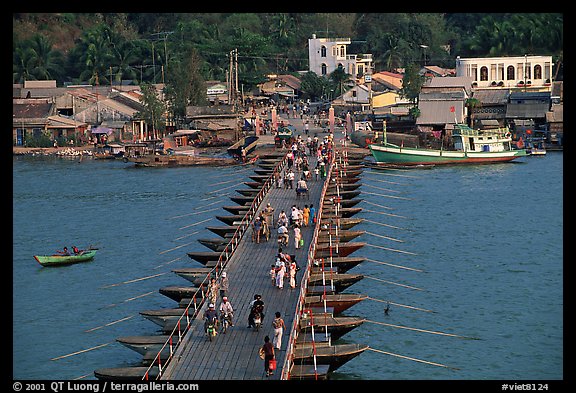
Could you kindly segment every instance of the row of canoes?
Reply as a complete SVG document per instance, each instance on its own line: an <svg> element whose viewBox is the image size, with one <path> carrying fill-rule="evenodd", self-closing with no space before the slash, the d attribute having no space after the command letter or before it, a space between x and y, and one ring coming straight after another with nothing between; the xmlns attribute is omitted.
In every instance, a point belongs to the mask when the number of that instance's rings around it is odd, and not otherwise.
<svg viewBox="0 0 576 393"><path fill-rule="evenodd" d="M352 343L339 343L337 340L350 331L363 324L365 319L361 317L340 315L345 311L369 297L367 295L342 292L363 278L362 274L348 272L365 259L350 255L363 247L366 243L353 241L366 232L352 229L356 225L361 223L364 219L353 217L363 209L354 206L360 202L358 189L360 185L358 176L361 172L357 164L363 157L349 158L346 174L340 174L338 188L331 178L322 205L321 227L317 238L314 265L311 269L298 332L292 353L293 361L288 375L290 379L329 379L329 374L368 349L368 345ZM340 204L337 215L334 206L339 200ZM314 340L312 340L312 329L314 329ZM336 224L339 229L335 232Z"/></svg>

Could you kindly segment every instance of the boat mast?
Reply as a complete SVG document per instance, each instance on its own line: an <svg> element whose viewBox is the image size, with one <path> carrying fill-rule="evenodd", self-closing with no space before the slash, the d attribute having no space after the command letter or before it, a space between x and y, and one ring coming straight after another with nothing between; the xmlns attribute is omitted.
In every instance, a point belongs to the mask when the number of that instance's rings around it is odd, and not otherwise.
<svg viewBox="0 0 576 393"><path fill-rule="evenodd" d="M386 135L387 130L386 123L386 119L384 119L383 124L383 145L386 145L387 143L387 133Z"/></svg>

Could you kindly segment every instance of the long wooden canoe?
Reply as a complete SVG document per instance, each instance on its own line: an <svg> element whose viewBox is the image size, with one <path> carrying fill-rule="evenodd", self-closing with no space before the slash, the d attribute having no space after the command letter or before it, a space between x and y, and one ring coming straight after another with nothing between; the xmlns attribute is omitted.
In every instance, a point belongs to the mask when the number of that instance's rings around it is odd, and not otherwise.
<svg viewBox="0 0 576 393"><path fill-rule="evenodd" d="M357 207L343 207L339 209L338 210L340 219L341 218L349 218L361 212L364 209ZM330 219L334 219L337 217L334 213L334 206L331 206L323 208L323 218Z"/></svg>
<svg viewBox="0 0 576 393"><path fill-rule="evenodd" d="M188 252L187 255L191 258L199 262L204 265L205 265L210 261L218 261L222 252L214 251L208 251L206 252Z"/></svg>
<svg viewBox="0 0 576 393"><path fill-rule="evenodd" d="M339 314L358 303L368 298L367 295L347 293L346 294L342 293L343 294L338 294L326 295L326 299L325 299L327 307L333 307L335 316ZM304 300L304 309L315 307L324 307L324 297L321 295L314 295L310 296L306 296Z"/></svg>
<svg viewBox="0 0 576 393"><path fill-rule="evenodd" d="M337 257L333 256L332 258L328 257L324 258L315 259L313 265L313 270L318 268L331 269L329 267L336 268L339 273L343 273L358 265L360 263L366 260L364 257L350 257L352 256L344 257Z"/></svg>
<svg viewBox="0 0 576 393"><path fill-rule="evenodd" d="M238 226L208 226L205 228L216 234L224 238L228 237L226 236L232 234L237 230Z"/></svg>
<svg viewBox="0 0 576 393"><path fill-rule="evenodd" d="M356 205L362 201L364 199L357 198L353 198L355 199L341 199L340 202L340 206L344 208L354 207ZM330 207L333 208L333 200L332 202L329 198L324 201L323 207L326 208Z"/></svg>
<svg viewBox="0 0 576 393"><path fill-rule="evenodd" d="M259 191L262 187L262 183L258 182L244 182L242 183L248 186L253 189L258 189Z"/></svg>
<svg viewBox="0 0 576 393"><path fill-rule="evenodd" d="M197 298L201 296L201 290L198 288L190 286L167 286L159 289L160 293L178 302L184 298L192 298L196 294Z"/></svg>
<svg viewBox="0 0 576 393"><path fill-rule="evenodd" d="M219 238L206 238L202 239L197 239L201 244L211 249L211 250L220 252L223 251L230 240L229 239Z"/></svg>
<svg viewBox="0 0 576 393"><path fill-rule="evenodd" d="M235 215L238 214L245 214L250 208L250 206L238 205L232 205L228 206L223 206L222 208L230 213Z"/></svg>
<svg viewBox="0 0 576 393"><path fill-rule="evenodd" d="M352 217L350 218L342 218L339 220L340 228L345 230L349 229L358 224L362 223L365 219L361 218ZM327 224L329 224L331 220L329 219L324 219L324 217L321 218L322 225ZM332 220L332 224L336 223L336 219Z"/></svg>
<svg viewBox="0 0 576 393"><path fill-rule="evenodd" d="M246 205L250 206L254 200L256 198L252 196L248 197L244 196L232 196L230 197L229 197L232 201L240 205Z"/></svg>
<svg viewBox="0 0 576 393"><path fill-rule="evenodd" d="M360 183L354 183L352 184L346 183L342 184L338 184L340 191L353 191L359 188L362 184ZM336 184L332 182L331 181L328 187L328 190L333 191L331 190L336 190Z"/></svg>
<svg viewBox="0 0 576 393"><path fill-rule="evenodd" d="M315 364L313 363L329 365L329 372L333 372L341 366L350 360L364 352L368 347L368 345L356 344L336 344L338 345L311 347L298 347L294 349L293 356L293 360L295 364Z"/></svg>
<svg viewBox="0 0 576 393"><path fill-rule="evenodd" d="M290 370L288 379L293 380L328 380L328 373L329 365L323 365L319 364L315 366L306 364L293 364Z"/></svg>
<svg viewBox="0 0 576 393"><path fill-rule="evenodd" d="M235 191L241 195L245 196L254 197L261 191L258 189L236 189Z"/></svg>
<svg viewBox="0 0 576 393"><path fill-rule="evenodd" d="M365 275L359 274L338 273L332 272L315 272L310 275L308 282L311 286L320 285L324 282L328 285L332 285L335 287L335 291L338 293L344 290L355 283L363 279Z"/></svg>
<svg viewBox="0 0 576 393"><path fill-rule="evenodd" d="M207 278L213 270L213 268L208 267L204 268L182 268L174 269L171 271L193 283L196 286L200 286L203 282L207 284L208 280Z"/></svg>
<svg viewBox="0 0 576 393"><path fill-rule="evenodd" d="M159 376L159 369L157 366L151 367L149 372L147 366L129 366L127 367L102 368L95 370L94 373L95 377L99 380L108 381L138 381L141 383L147 371L148 373L148 379L153 380Z"/></svg>
<svg viewBox="0 0 576 393"><path fill-rule="evenodd" d="M355 190L345 191L341 190L338 192L334 189L328 189L325 195L325 198L334 198L338 196L336 195L340 195L341 199L352 199L357 196L361 194L361 191L357 190Z"/></svg>
<svg viewBox="0 0 576 393"><path fill-rule="evenodd" d="M366 319L359 317L339 317L321 316L317 317L313 317L313 324L310 318L300 320L300 330L306 332L310 331L313 325L315 333L328 331L331 335L333 341L337 340L345 334L364 323Z"/></svg>
<svg viewBox="0 0 576 393"><path fill-rule="evenodd" d="M269 176L273 173L274 169L272 168L268 169L255 169L254 172L259 175Z"/></svg>
<svg viewBox="0 0 576 393"><path fill-rule="evenodd" d="M363 242L347 242L335 245L333 244L331 248L327 243L318 244L316 248L315 254L315 258L325 258L330 256L330 255L334 256L345 257L356 251L361 248L367 243Z"/></svg>
<svg viewBox="0 0 576 393"><path fill-rule="evenodd" d="M169 321L176 321L185 314L186 310L183 308L166 308L162 309L141 311L140 315L162 327ZM194 310L189 308L189 318L194 318L191 314ZM182 323L187 323L184 319Z"/></svg>
<svg viewBox="0 0 576 393"><path fill-rule="evenodd" d="M53 255L47 256L35 255L34 257L37 262L43 266L59 266L72 264L82 262L90 261L95 257L97 250L87 250L77 255L71 255L67 256L63 255Z"/></svg>
<svg viewBox="0 0 576 393"><path fill-rule="evenodd" d="M244 217L244 215L240 214L237 214L233 215L221 216L219 215L214 217L216 218L220 221L228 225L233 225L235 221L236 222L241 222Z"/></svg>
<svg viewBox="0 0 576 393"><path fill-rule="evenodd" d="M327 230L323 230L319 232L317 240L318 243L329 243L331 240L333 244L336 243L348 242L352 240L361 235L365 234L365 231L345 230L339 230L336 236L334 229L330 235Z"/></svg>
<svg viewBox="0 0 576 393"><path fill-rule="evenodd" d="M116 341L133 350L143 355L149 352L154 352L158 353L162 348L166 342L170 339L170 335L156 335L154 336L126 336L117 338ZM173 337L174 345L178 341L178 336Z"/></svg>

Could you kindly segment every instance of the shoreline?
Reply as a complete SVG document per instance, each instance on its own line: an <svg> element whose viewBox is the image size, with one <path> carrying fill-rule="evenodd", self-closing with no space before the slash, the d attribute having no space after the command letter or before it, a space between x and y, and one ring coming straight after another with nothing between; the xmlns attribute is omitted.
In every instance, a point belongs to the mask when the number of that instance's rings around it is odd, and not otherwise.
<svg viewBox="0 0 576 393"><path fill-rule="evenodd" d="M33 147L29 147L13 146L13 155L41 155L45 156L58 155L63 155L67 153L82 154L85 152L88 154L92 154L95 150L93 145L83 145L85 146L73 147L56 147L58 148L51 147L47 148Z"/></svg>

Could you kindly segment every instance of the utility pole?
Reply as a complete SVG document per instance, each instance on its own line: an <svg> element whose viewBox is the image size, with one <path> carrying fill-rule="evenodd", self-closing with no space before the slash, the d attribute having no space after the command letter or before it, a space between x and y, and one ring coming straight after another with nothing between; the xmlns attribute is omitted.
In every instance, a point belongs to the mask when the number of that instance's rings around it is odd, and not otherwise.
<svg viewBox="0 0 576 393"><path fill-rule="evenodd" d="M233 51L230 51L229 56L229 61L228 82L228 105L232 105L233 97L232 88L233 90L233 84L232 80L233 72L233 59L232 54L233 56Z"/></svg>
<svg viewBox="0 0 576 393"><path fill-rule="evenodd" d="M237 47L234 51L235 53L235 106L239 105L238 104L238 96L239 92L238 83L238 51Z"/></svg>

